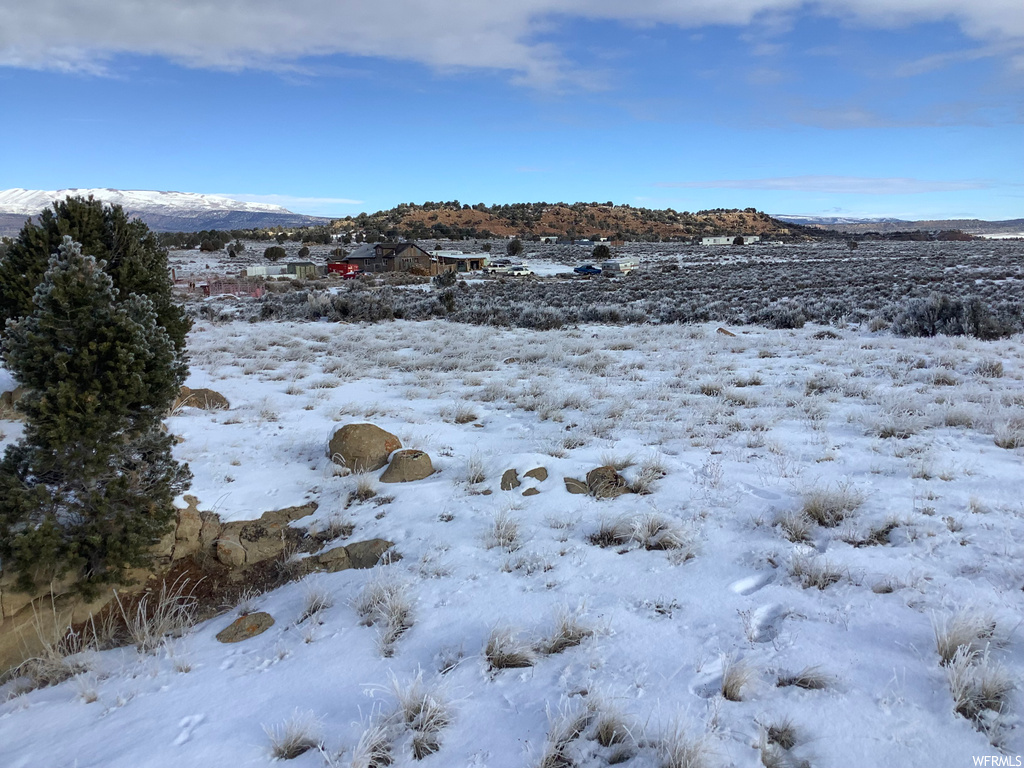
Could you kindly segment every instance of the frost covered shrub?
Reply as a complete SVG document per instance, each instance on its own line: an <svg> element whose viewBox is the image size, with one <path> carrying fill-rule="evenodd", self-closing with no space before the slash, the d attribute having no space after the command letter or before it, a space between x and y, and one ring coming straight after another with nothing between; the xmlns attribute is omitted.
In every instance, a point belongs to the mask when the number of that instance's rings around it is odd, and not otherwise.
<svg viewBox="0 0 1024 768"><path fill-rule="evenodd" d="M776 329L791 329L802 328L805 324L807 319L801 307L781 305L771 307L755 316L755 321Z"/></svg>
<svg viewBox="0 0 1024 768"><path fill-rule="evenodd" d="M932 293L929 297L910 299L892 322L892 330L896 335L928 337L939 335L970 335L982 339L994 339L1008 336L1020 329L1020 319L1014 320L1012 311L1004 306L993 312L986 303L975 296L962 300L938 293Z"/></svg>

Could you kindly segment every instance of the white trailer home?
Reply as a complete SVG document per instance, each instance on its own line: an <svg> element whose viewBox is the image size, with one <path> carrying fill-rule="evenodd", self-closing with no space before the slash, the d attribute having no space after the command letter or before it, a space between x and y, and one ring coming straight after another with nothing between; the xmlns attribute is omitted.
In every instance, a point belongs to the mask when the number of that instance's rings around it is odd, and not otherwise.
<svg viewBox="0 0 1024 768"><path fill-rule="evenodd" d="M630 258L618 258L606 261L601 264L601 271L602 275L608 275L612 276L628 274L639 266L636 259Z"/></svg>

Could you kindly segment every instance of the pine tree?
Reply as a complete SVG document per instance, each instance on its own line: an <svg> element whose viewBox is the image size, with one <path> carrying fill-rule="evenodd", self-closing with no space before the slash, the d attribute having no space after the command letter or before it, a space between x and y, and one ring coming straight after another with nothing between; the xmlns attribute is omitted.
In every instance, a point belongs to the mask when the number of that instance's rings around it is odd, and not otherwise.
<svg viewBox="0 0 1024 768"><path fill-rule="evenodd" d="M171 455L172 437L161 430L161 419L186 376L186 367L168 331L160 325L151 299L132 293L122 300L104 261L82 255L80 245L67 235L34 293L32 313L8 322L2 349L6 365L27 391L18 406L28 418L22 441L8 448L0 464L0 555L4 568L17 572L23 588L81 568L81 588L88 593L98 583L123 580L127 568L146 563L148 548L169 529L173 515L172 498L186 488L190 477L187 466L176 464Z"/></svg>
<svg viewBox="0 0 1024 768"><path fill-rule="evenodd" d="M67 235L82 245L82 251L104 261L119 295L124 298L134 294L147 297L153 302L158 324L167 330L179 355L184 355L186 335L191 325L183 310L173 299L166 252L146 225L137 219L130 220L120 206L109 206L92 198L68 197L42 212L38 225L28 221L0 259L0 328L6 320L24 317L34 311L34 293L48 267L49 260Z"/></svg>

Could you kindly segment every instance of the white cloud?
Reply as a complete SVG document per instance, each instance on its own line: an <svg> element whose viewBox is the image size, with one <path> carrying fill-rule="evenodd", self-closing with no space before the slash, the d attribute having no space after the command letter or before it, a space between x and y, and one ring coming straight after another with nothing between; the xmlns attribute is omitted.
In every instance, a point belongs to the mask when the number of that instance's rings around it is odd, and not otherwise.
<svg viewBox="0 0 1024 768"><path fill-rule="evenodd" d="M1008 44L1010 57L1024 48L1024 18L1018 0L817 0L677 0L520 0L504 3L475 0L315 0L248 0L244 2L201 0L0 0L0 66L91 72L102 71L117 54L156 55L192 67L226 69L288 69L299 59L337 53L414 61L436 68L488 68L509 73L515 80L546 88L570 83L593 87L591 76L574 70L556 48L538 39L555 20L596 19L632 24L665 24L694 29L710 24L756 25L758 29L780 27L780 20L800 12L842 17L867 26L888 27L952 19L970 36L984 42Z"/></svg>
<svg viewBox="0 0 1024 768"><path fill-rule="evenodd" d="M956 181L926 180L898 177L880 178L820 175L752 179L741 179L677 182L660 182L654 186L677 188L711 188L840 194L891 195L916 194L987 189L993 185L988 181Z"/></svg>

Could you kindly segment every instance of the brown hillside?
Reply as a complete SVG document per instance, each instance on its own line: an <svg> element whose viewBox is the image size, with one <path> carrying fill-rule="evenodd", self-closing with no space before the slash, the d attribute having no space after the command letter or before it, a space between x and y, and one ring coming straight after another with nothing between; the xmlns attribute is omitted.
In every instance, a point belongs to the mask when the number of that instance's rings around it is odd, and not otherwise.
<svg viewBox="0 0 1024 768"><path fill-rule="evenodd" d="M700 211L696 213L596 204L533 203L495 206L467 206L454 201L450 203L403 204L391 210L334 220L333 227L340 231L377 235L390 238L520 237L553 236L576 238L604 237L625 240L687 240L695 237L718 235L756 235L776 239L805 239L813 236L813 230L779 221L753 209Z"/></svg>

